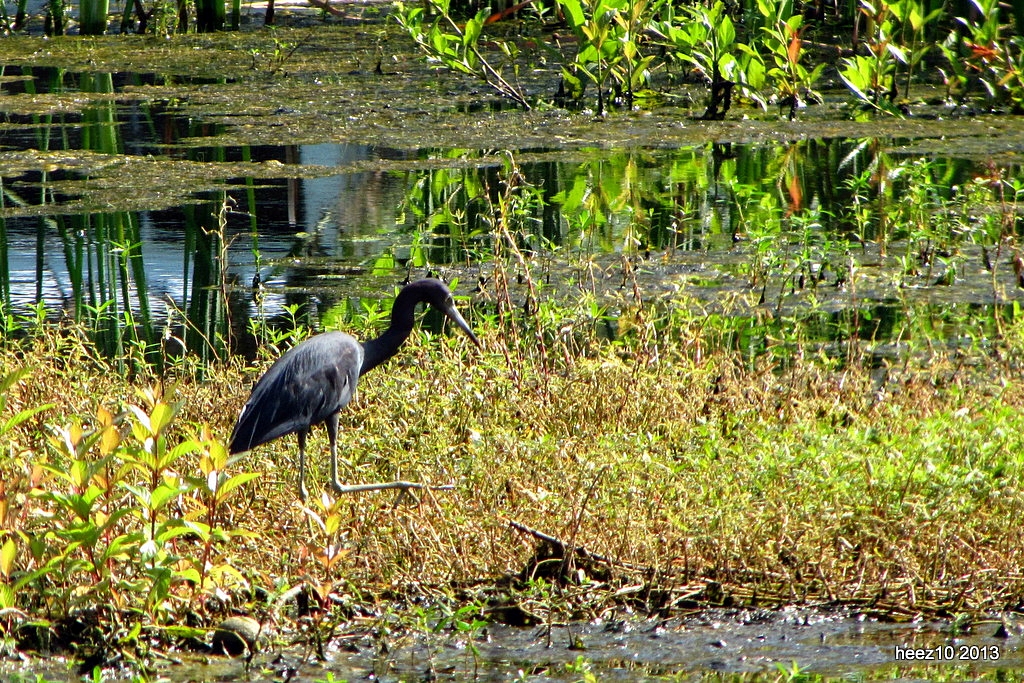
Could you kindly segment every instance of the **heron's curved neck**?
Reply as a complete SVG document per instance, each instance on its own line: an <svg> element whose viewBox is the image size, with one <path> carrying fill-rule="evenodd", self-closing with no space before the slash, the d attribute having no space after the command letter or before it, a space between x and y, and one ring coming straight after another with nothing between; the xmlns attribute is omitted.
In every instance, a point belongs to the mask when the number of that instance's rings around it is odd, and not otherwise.
<svg viewBox="0 0 1024 683"><path fill-rule="evenodd" d="M364 374L386 361L396 354L398 350L409 336L414 325L414 312L418 300L407 296L402 296L407 292L403 291L397 297L393 306L390 324L383 334L376 338L363 343L364 354L360 374Z"/></svg>

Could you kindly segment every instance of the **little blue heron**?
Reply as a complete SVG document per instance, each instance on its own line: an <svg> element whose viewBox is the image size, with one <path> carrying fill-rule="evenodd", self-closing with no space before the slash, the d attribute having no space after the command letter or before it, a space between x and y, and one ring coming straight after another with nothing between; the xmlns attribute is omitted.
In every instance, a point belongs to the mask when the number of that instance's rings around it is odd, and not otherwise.
<svg viewBox="0 0 1024 683"><path fill-rule="evenodd" d="M325 422L330 444L331 485L337 493L394 488L412 488L417 486L406 482L345 486L339 484L337 469L337 436L339 413L353 398L359 377L394 356L410 334L414 324L414 312L418 303L426 302L442 312L462 329L479 348L480 343L455 306L451 292L440 280L428 278L411 283L404 287L394 300L389 328L378 338L361 343L344 332L330 332L317 335L297 345L280 357L256 384L233 429L229 449L231 454L242 453L279 437L292 433L297 433L299 450L299 495L304 502L307 496L305 482L305 447L308 430L314 425Z"/></svg>

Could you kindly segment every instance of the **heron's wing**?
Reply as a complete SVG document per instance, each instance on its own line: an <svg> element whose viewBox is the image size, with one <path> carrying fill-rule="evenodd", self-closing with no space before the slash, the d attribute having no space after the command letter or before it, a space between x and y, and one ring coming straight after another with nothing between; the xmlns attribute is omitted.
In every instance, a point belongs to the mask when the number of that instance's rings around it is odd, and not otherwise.
<svg viewBox="0 0 1024 683"><path fill-rule="evenodd" d="M279 359L258 382L244 407L232 433L229 449L231 453L243 452L281 436L308 428L323 421L346 406L352 398L362 362L363 350L361 345L349 335L341 333L327 333L312 338L293 348Z"/></svg>

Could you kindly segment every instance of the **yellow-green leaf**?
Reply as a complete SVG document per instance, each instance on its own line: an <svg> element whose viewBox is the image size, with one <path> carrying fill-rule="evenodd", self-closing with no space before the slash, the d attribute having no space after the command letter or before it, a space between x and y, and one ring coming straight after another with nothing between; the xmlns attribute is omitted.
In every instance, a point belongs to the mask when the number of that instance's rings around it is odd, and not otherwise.
<svg viewBox="0 0 1024 683"><path fill-rule="evenodd" d="M153 434L158 434L163 432L166 427L170 424L174 416L174 409L171 405L162 402L155 405L150 416L150 428Z"/></svg>
<svg viewBox="0 0 1024 683"><path fill-rule="evenodd" d="M8 538L0 550L0 572L5 578L9 578L13 569L17 552L17 548L14 542L13 538Z"/></svg>

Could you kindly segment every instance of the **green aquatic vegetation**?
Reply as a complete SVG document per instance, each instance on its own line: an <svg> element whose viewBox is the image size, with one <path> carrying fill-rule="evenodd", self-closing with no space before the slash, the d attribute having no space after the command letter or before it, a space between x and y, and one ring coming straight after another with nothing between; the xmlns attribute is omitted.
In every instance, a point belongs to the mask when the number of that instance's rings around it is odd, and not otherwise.
<svg viewBox="0 0 1024 683"><path fill-rule="evenodd" d="M731 107L733 88L738 85L743 89L745 75L737 56L738 46L736 28L723 3L718 0L710 8L700 5L683 7L685 16L676 18L674 12L667 8L665 18L652 24L660 43L669 49L675 58L692 66L709 85L709 99L702 118L708 120L722 120Z"/></svg>
<svg viewBox="0 0 1024 683"><path fill-rule="evenodd" d="M774 95L780 107L788 107L788 118L794 121L798 107L807 101L817 101L821 98L813 89L827 63L821 62L810 70L803 64L802 35L804 29L802 15L794 14L787 17L785 11L786 3L780 3L778 8L766 0L759 0L758 9L767 24L761 27L763 34L759 41L775 65L765 71L765 78L774 84ZM746 69L749 78L752 74L753 62ZM760 79L754 79L755 84Z"/></svg>
<svg viewBox="0 0 1024 683"><path fill-rule="evenodd" d="M876 111L896 116L903 116L898 104L897 73L899 66L907 64L907 57L901 45L896 41L897 21L889 4L883 0L860 0L860 9L872 30L863 40L869 54L864 55L858 54L843 60L844 65L840 72L840 77L861 103Z"/></svg>
<svg viewBox="0 0 1024 683"><path fill-rule="evenodd" d="M1019 28L1015 36L1000 20L1000 8L997 0L970 0L977 17L957 17L956 21L959 25L940 46L951 67L955 82L951 89L960 90L959 97L963 98L971 84L978 83L984 88L990 102L996 105L1008 104L1016 114L1024 111L1024 47Z"/></svg>
<svg viewBox="0 0 1024 683"><path fill-rule="evenodd" d="M729 8L723 3L679 8L659 0L631 3L614 0L560 0L559 7L573 36L575 49L566 56L550 46L545 54L558 61L561 77L554 100L557 105L587 106L586 88L593 85L597 113L602 116L613 103L628 107L664 100L653 75L675 63L683 64L706 83L709 92L703 118L716 121L726 116L736 95L764 108L766 88L793 118L802 102L819 100L813 86L828 62L808 65L803 53L804 18L787 3L749 2L744 11L747 25L738 29ZM903 117L918 67L934 45L925 38L928 26L947 18L942 8L917 0L863 0L849 5L869 29L859 43L865 52L843 59L840 76L859 103L870 111ZM992 25L999 26L995 0L973 0L982 21L955 16L968 35L959 27L942 48L952 70L946 81L951 91L964 91L969 80L981 82L1000 99L1014 103L1021 79L1019 40L992 39ZM478 75L507 96L506 85L494 81L481 57L466 46L477 45L489 17L484 10L461 26L450 19L435 21L432 29L425 28L422 9L407 10L402 21L427 55L453 70ZM517 41L495 36L492 42L513 65L519 50ZM521 91L512 97L522 106L527 106ZM448 6L437 6L441 17L448 17Z"/></svg>
<svg viewBox="0 0 1024 683"><path fill-rule="evenodd" d="M530 110L530 103L523 91L516 83L505 78L501 68L492 63L481 51L479 43L485 21L490 14L489 10L481 10L462 25L455 21L449 11L450 0L429 0L425 6L405 6L402 2L396 5L396 16L399 24L428 56L452 70L479 78L502 95L508 98L526 110ZM510 60L514 57L513 44L507 41L499 41L498 45L504 56ZM438 16L427 26L428 10Z"/></svg>
<svg viewBox="0 0 1024 683"><path fill-rule="evenodd" d="M928 26L935 23L943 15L943 7L929 8L929 4L918 0L898 0L890 3L889 8L899 23L902 35L901 41L906 59L906 73L904 87L904 96L909 99L915 70L935 44L925 40L925 31Z"/></svg>
<svg viewBox="0 0 1024 683"><path fill-rule="evenodd" d="M597 91L597 116L603 116L612 100L619 100L626 108L631 108L639 92L648 82L650 68L656 57L644 52L644 34L651 21L665 3L659 0L632 2L621 0L559 0L559 7L576 39L577 50L569 64L562 67L562 81L559 87L560 97L566 101L581 102L585 89L585 79L594 85ZM612 83L614 93L606 93L607 83Z"/></svg>
<svg viewBox="0 0 1024 683"><path fill-rule="evenodd" d="M79 7L79 31L81 35L102 35L106 31L109 9L109 0L84 0Z"/></svg>

